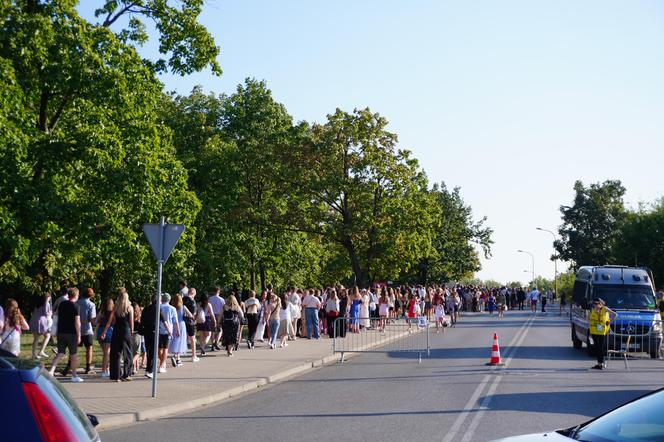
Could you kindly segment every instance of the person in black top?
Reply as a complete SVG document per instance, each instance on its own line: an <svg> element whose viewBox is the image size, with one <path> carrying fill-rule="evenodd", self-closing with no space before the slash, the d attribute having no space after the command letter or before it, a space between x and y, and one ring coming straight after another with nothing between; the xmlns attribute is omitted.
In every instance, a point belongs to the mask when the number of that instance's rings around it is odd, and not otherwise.
<svg viewBox="0 0 664 442"><path fill-rule="evenodd" d="M153 378L154 358L155 321L157 305L156 302L156 294L151 304L146 307L142 312L141 319L141 323L147 358L145 376L149 378Z"/></svg>
<svg viewBox="0 0 664 442"><path fill-rule="evenodd" d="M64 356L67 349L69 350L69 364L72 374L71 382L84 382L77 374L77 347L81 342L81 326L79 308L77 302L79 294L79 290L74 287L68 290L68 299L61 301L58 307L57 349L57 354L54 358L50 372L53 376L57 365Z"/></svg>
<svg viewBox="0 0 664 442"><path fill-rule="evenodd" d="M197 362L200 360L196 355L196 325L195 318L197 307L195 299L197 292L193 287L189 289L188 295L183 297L184 315L184 319L187 336L192 355L192 362Z"/></svg>

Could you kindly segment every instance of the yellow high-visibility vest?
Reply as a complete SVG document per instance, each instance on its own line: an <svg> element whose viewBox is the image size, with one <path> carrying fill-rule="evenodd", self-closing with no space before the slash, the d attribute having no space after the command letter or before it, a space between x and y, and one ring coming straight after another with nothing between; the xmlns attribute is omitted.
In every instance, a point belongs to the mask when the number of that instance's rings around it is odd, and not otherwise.
<svg viewBox="0 0 664 442"><path fill-rule="evenodd" d="M608 334L609 330L609 321L610 317L606 307L603 306L598 313L593 307L590 313L589 317L590 333L594 335L604 335Z"/></svg>

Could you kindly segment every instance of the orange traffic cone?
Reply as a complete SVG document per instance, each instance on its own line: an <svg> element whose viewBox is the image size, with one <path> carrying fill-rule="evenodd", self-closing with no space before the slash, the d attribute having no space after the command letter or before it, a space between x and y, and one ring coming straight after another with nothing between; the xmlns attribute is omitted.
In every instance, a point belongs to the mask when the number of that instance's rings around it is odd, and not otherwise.
<svg viewBox="0 0 664 442"><path fill-rule="evenodd" d="M498 334L494 333L492 351L490 362L485 365L497 366L501 366L504 365L501 361L500 350L497 335Z"/></svg>

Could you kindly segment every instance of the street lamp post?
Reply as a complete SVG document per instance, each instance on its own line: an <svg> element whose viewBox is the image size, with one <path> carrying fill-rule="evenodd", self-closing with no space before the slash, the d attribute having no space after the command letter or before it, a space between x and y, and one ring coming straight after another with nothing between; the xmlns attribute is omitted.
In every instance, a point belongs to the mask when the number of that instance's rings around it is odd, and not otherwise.
<svg viewBox="0 0 664 442"><path fill-rule="evenodd" d="M534 256L531 252L519 249L517 252L524 253L528 254L531 258L532 268L532 282L535 286L535 288L537 288L537 284L535 280L535 273Z"/></svg>
<svg viewBox="0 0 664 442"><path fill-rule="evenodd" d="M554 260L554 299L556 299L558 295L557 273L557 259L555 253L555 249L554 252L554 256L553 254ZM537 226L536 230L547 232L551 234L554 240L554 244L557 239L557 238L554 232L549 230L538 227Z"/></svg>

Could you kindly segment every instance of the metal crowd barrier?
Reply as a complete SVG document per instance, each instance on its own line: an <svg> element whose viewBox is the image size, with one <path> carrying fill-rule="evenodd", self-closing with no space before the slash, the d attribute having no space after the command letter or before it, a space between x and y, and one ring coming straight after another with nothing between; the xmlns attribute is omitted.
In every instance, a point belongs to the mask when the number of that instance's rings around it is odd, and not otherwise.
<svg viewBox="0 0 664 442"><path fill-rule="evenodd" d="M637 358L663 359L664 351L662 347L662 322L660 319L656 320L636 319L632 320L622 320L619 318L610 324L610 329L609 333L606 337L606 352L609 362L614 356L624 360L626 369L628 367L628 359Z"/></svg>
<svg viewBox="0 0 664 442"><path fill-rule="evenodd" d="M341 362L344 362L346 353L383 353L398 352L419 353L418 362L421 363L422 355L426 353L428 357L430 353L429 324L423 316L415 319L387 319L384 324L381 319L371 318L336 318L334 324L333 353L341 353ZM372 326L359 328L359 332L354 331L368 320Z"/></svg>

